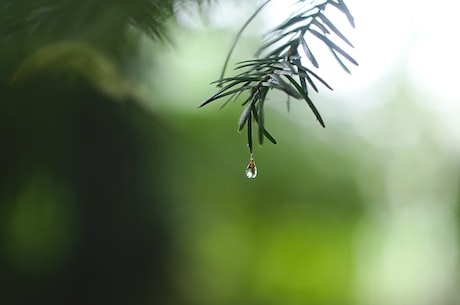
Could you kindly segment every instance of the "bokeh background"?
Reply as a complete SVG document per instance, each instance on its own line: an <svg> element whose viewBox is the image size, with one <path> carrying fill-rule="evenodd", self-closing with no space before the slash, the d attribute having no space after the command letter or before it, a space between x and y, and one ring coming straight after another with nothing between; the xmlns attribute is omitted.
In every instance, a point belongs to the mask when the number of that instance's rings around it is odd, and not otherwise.
<svg viewBox="0 0 460 305"><path fill-rule="evenodd" d="M0 304L9 304L257 304L377 305L382 304L444 305L460 304L459 229L459 193L460 111L458 83L460 45L454 31L460 27L455 1L346 1L356 21L356 29L350 29L342 15L326 11L356 47L349 52L361 63L348 76L327 53L317 53L321 74L336 90L312 96L328 126L323 130L303 102L292 101L288 112L284 96L274 94L267 103L267 126L279 143L255 147L254 156L259 172L257 179L247 179L243 173L249 158L245 135L235 132L241 108L237 101L220 110L219 102L197 110L197 106L216 89L208 84L218 77L234 35L261 2L216 1L199 6L191 0L174 3L175 20L164 18L165 35L149 35L119 21L128 7L109 2L73 1L0 2L2 28L0 112ZM260 44L260 36L289 15L292 1L274 0L244 33L230 64L250 58ZM47 23L33 23L39 14L50 14ZM76 20L63 18L69 9Z"/></svg>

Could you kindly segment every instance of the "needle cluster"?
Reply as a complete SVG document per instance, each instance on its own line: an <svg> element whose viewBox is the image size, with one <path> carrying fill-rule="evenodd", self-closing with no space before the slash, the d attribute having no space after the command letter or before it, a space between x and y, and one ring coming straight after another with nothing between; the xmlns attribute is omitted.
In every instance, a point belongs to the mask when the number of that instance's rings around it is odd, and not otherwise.
<svg viewBox="0 0 460 305"><path fill-rule="evenodd" d="M224 105L244 95L243 110L238 122L238 131L243 130L246 126L248 133L248 146L251 153L253 146L253 121L258 125L258 141L261 145L265 138L276 145L276 140L266 129L264 117L265 104L267 96L270 90L277 90L283 92L289 97L305 101L321 126L325 127L324 121L309 94L311 89L318 93L318 83L331 90L331 86L313 70L319 68L318 62L309 45L310 39L315 39L321 41L330 50L332 55L346 72L351 73L345 62L355 65L359 65L335 40L341 41L350 47L354 47L351 43L325 14L325 8L333 7L343 13L351 26L355 26L353 17L343 0L328 0L316 1L298 0L300 8L285 21L265 35L265 41L256 53L256 58L238 63L235 69L236 75L228 77L224 77L228 61L242 32L254 18L271 0L268 0L259 7L243 26L238 34L225 62L221 78L213 83L219 88L215 93L202 102L201 107L222 98L226 98Z"/></svg>

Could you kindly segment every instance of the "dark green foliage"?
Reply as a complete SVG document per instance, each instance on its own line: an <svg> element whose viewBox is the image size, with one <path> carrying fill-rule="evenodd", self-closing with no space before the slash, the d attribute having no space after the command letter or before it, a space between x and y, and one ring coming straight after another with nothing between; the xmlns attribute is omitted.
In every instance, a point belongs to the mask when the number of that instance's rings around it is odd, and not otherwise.
<svg viewBox="0 0 460 305"><path fill-rule="evenodd" d="M166 267L169 263L169 228L163 219L167 219L169 200L165 192L166 146L165 135L170 132L159 120L139 107L136 100L128 99L120 102L94 89L85 77L79 77L71 84L61 77L43 70L40 75L18 85L0 86L0 137L2 144L0 155L2 170L0 174L0 218L2 225L0 229L2 253L0 257L1 304L167 304L169 285ZM19 221L20 234L14 234L8 228ZM24 199L24 193L30 194ZM57 241L49 237L56 236Z"/></svg>
<svg viewBox="0 0 460 305"><path fill-rule="evenodd" d="M170 23L174 22L175 12L190 3L202 4L210 0L74 0L2 0L0 4L0 57L2 68L0 75L0 82L10 82L12 77L27 60L43 50L53 50L55 46L70 45L84 45L103 53L107 60L121 67L130 66L129 60L133 58L139 43L139 33L145 33L155 41L163 41L169 38L168 30Z"/></svg>
<svg viewBox="0 0 460 305"><path fill-rule="evenodd" d="M134 28L145 33L155 40L165 40L168 36L168 24L174 17L175 10L188 2L202 3L209 0L65 0L1 0L0 5L0 58L9 58L10 73L14 73L21 60L42 47L61 42L83 42L106 52L119 56L118 51L126 47L126 39L132 39L132 32L129 28ZM12 57L20 58L19 62L15 62Z"/></svg>
<svg viewBox="0 0 460 305"><path fill-rule="evenodd" d="M262 4L243 26L239 32L225 62L221 78L215 82L220 89L202 103L201 107L221 98L228 97L224 105L237 98L244 92L248 93L243 103L244 109L239 119L238 130L241 131L246 125L248 129L248 146L252 154L252 119L258 124L258 142L262 145L264 136L273 143L277 143L266 129L264 117L264 106L268 91L273 89L284 92L289 97L304 99L321 126L325 127L324 121L309 95L309 88L318 92L317 82L331 90L333 89L327 82L305 65L309 64L316 68L320 67L309 46L307 39L314 37L324 43L345 71L350 72L344 61L357 65L359 64L332 39L338 38L351 47L354 46L331 21L324 14L326 7L334 7L342 12L347 18L350 24L354 28L354 20L343 0L317 1L313 3L301 0L298 1L302 8L266 35L265 42L256 53L257 58L239 63L235 69L237 71L243 71L231 77L224 77L228 60L242 32L254 18L271 0L268 0ZM302 56L309 60L302 61Z"/></svg>
<svg viewBox="0 0 460 305"><path fill-rule="evenodd" d="M92 0L25 0L21 1L11 0L3 0L0 5L0 40L2 44L14 41L36 38L51 40L87 39L92 40L105 39L111 40L117 39L120 32L130 23L155 38L162 38L165 32L167 19L173 15L175 5L179 1L169 0L137 0L123 1L101 0L96 1Z"/></svg>
<svg viewBox="0 0 460 305"><path fill-rule="evenodd" d="M170 169L167 162L169 129L160 119L139 106L143 102L124 72L120 62L136 60L138 42L129 29L133 25L158 40L166 35L166 21L172 17L174 7L180 0L1 0L0 5L0 158L1 165L0 178L0 280L2 284L0 304L181 304L175 298L167 269L171 258L169 213L171 204L166 179Z"/></svg>

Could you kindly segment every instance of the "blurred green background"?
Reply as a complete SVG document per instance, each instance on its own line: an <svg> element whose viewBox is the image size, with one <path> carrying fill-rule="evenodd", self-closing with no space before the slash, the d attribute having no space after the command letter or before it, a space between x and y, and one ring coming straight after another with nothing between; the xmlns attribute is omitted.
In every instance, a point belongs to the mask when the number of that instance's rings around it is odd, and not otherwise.
<svg viewBox="0 0 460 305"><path fill-rule="evenodd" d="M454 28L458 22L452 17L434 26L423 21L430 11L428 5L401 4L384 4L373 1L346 1L357 21L357 30L345 31L356 45L353 55L360 63L351 76L340 71L332 57L318 55L324 66L324 76L336 90L313 96L328 126L322 130L303 102L292 101L289 113L283 96L273 95L267 103L267 125L279 143L255 147L254 157L260 174L256 179L247 179L243 173L249 159L245 135L235 132L241 108L237 101L219 111L219 104L196 108L215 89L207 84L218 77L227 51L238 28L257 6L257 2L204 2L200 8L192 1L55 1L0 2L1 41L0 56L0 304L8 304L284 304L344 305L349 304L456 304L460 303L458 255L459 150L458 95L455 89L455 68L460 66L454 41L442 39L436 29ZM273 19L282 18L287 5L277 1L248 30L235 52L232 62L250 58L260 43L260 35L272 26ZM151 7L165 7L152 13L151 29L140 22ZM382 27L382 20L392 14L391 26ZM443 51L434 46L444 43Z"/></svg>

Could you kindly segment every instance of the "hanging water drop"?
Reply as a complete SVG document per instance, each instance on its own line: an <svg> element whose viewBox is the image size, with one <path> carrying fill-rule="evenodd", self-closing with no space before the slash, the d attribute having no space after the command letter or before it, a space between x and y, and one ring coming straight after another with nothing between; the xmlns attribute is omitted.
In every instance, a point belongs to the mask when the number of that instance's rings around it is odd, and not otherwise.
<svg viewBox="0 0 460 305"><path fill-rule="evenodd" d="M249 178L256 178L257 174L257 168L255 164L254 160L251 155L250 161L247 167L246 168L245 173L248 179Z"/></svg>

